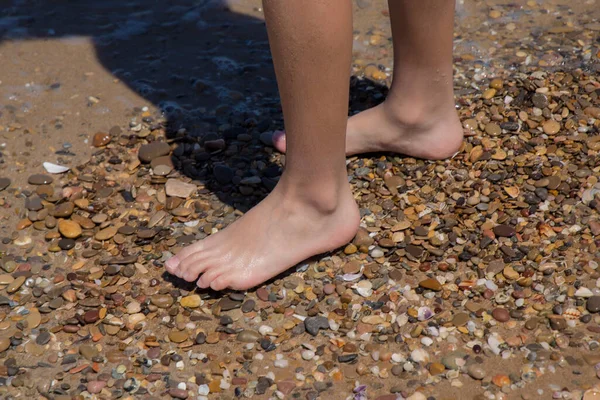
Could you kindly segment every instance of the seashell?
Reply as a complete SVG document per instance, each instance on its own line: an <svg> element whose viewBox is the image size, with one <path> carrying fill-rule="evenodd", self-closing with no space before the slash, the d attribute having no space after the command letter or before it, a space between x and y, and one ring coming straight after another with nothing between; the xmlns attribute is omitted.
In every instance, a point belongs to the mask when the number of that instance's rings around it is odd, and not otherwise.
<svg viewBox="0 0 600 400"><path fill-rule="evenodd" d="M582 314L578 309L574 308L567 308L563 313L563 317L568 320L579 320Z"/></svg>
<svg viewBox="0 0 600 400"><path fill-rule="evenodd" d="M419 321L424 321L430 319L434 314L432 310L428 307L421 307L418 309L418 313L417 317Z"/></svg>
<svg viewBox="0 0 600 400"><path fill-rule="evenodd" d="M360 295L364 297L368 297L373 293L372 284L369 280L364 280L352 286Z"/></svg>
<svg viewBox="0 0 600 400"><path fill-rule="evenodd" d="M55 164L48 162L44 162L43 165L47 172L53 174L58 174L66 172L70 170L70 168L68 167L63 166Z"/></svg>

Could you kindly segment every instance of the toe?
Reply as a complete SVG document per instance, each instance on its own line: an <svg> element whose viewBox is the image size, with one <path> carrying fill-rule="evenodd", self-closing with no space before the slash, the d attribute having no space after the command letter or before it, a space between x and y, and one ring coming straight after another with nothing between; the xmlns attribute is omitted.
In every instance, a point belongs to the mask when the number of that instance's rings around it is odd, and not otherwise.
<svg viewBox="0 0 600 400"><path fill-rule="evenodd" d="M181 263L184 260L193 254L200 252L204 250L204 246L203 241L199 241L180 250L174 258L176 259L177 265Z"/></svg>
<svg viewBox="0 0 600 400"><path fill-rule="evenodd" d="M210 287L215 291L220 291L229 287L230 283L230 281L229 276L221 275L215 279L210 283Z"/></svg>
<svg viewBox="0 0 600 400"><path fill-rule="evenodd" d="M183 271L184 275L189 269L196 270L198 276L203 270L202 266L204 266L206 261L210 259L210 256L208 252L196 252L180 262L179 267Z"/></svg>
<svg viewBox="0 0 600 400"><path fill-rule="evenodd" d="M281 152L285 153L286 151L286 136L284 131L275 131L272 137L273 146L278 150Z"/></svg>
<svg viewBox="0 0 600 400"><path fill-rule="evenodd" d="M205 289L209 287L212 281L216 279L221 273L221 271L218 267L213 267L204 272L198 281L197 284L199 287Z"/></svg>
<svg viewBox="0 0 600 400"><path fill-rule="evenodd" d="M180 262L177 256L173 256L165 262L165 267L168 272L172 274L174 274Z"/></svg>

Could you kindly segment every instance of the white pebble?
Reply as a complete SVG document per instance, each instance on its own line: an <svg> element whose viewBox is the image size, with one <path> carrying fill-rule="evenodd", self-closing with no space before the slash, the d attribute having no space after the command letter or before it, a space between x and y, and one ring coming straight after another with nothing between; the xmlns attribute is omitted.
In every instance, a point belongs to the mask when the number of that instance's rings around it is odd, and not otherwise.
<svg viewBox="0 0 600 400"><path fill-rule="evenodd" d="M177 386L177 388L183 390L187 390L187 386L185 382L180 382Z"/></svg>
<svg viewBox="0 0 600 400"><path fill-rule="evenodd" d="M257 353L254 355L254 359L257 360L263 360L264 358L263 354L261 353Z"/></svg>
<svg viewBox="0 0 600 400"><path fill-rule="evenodd" d="M184 362L182 361L178 361L176 364L176 369L181 370L183 370L185 366Z"/></svg>
<svg viewBox="0 0 600 400"><path fill-rule="evenodd" d="M304 350L302 353L302 358L307 361L312 359L315 355L315 353L311 350Z"/></svg>
<svg viewBox="0 0 600 400"><path fill-rule="evenodd" d="M423 349L416 349L411 352L411 359L417 363L426 362L429 360L429 356L427 352Z"/></svg>
<svg viewBox="0 0 600 400"><path fill-rule="evenodd" d="M269 326L265 325L261 325L259 328L259 333L264 336L268 334L273 332L273 328Z"/></svg>
<svg viewBox="0 0 600 400"><path fill-rule="evenodd" d="M274 362L274 366L278 368L286 368L288 365L289 364L287 360L281 359L279 360L277 360Z"/></svg>
<svg viewBox="0 0 600 400"><path fill-rule="evenodd" d="M426 336L422 338L421 341L422 344L428 347L432 345L433 344L433 340L429 337Z"/></svg>
<svg viewBox="0 0 600 400"><path fill-rule="evenodd" d="M210 392L209 386L207 384L203 384L198 386L198 394L202 396L205 396L209 394Z"/></svg>

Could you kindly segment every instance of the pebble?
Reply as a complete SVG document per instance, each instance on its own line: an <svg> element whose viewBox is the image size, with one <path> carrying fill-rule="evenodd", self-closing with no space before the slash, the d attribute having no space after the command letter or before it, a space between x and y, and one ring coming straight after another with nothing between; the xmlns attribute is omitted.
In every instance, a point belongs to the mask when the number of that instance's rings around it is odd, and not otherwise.
<svg viewBox="0 0 600 400"><path fill-rule="evenodd" d="M596 313L600 312L600 296L592 296L587 299L586 307L587 309L590 313Z"/></svg>
<svg viewBox="0 0 600 400"><path fill-rule="evenodd" d="M10 178L0 177L0 191L2 191L6 189L6 188L10 186L11 182Z"/></svg>
<svg viewBox="0 0 600 400"><path fill-rule="evenodd" d="M440 291L442 290L442 286L438 280L436 279L430 278L419 282L419 286L423 288L435 291Z"/></svg>
<svg viewBox="0 0 600 400"><path fill-rule="evenodd" d="M307 332L313 336L316 336L321 329L329 329L329 324L328 319L320 315L315 317L309 317L304 320L304 325Z"/></svg>
<svg viewBox="0 0 600 400"><path fill-rule="evenodd" d="M45 185L49 184L53 182L53 178L47 175L41 174L34 174L30 176L29 175L28 182L29 184L34 185Z"/></svg>
<svg viewBox="0 0 600 400"><path fill-rule="evenodd" d="M186 183L176 179L168 179L165 185L166 194L171 197L188 198L196 191L196 185L188 183Z"/></svg>
<svg viewBox="0 0 600 400"><path fill-rule="evenodd" d="M171 151L170 147L167 143L161 142L152 142L152 143L141 146L138 153L139 160L145 163L150 163L153 159L164 156L168 155Z"/></svg>
<svg viewBox="0 0 600 400"><path fill-rule="evenodd" d="M80 236L83 232L81 227L76 221L62 219L58 221L58 229L62 236L69 239L74 239Z"/></svg>
<svg viewBox="0 0 600 400"><path fill-rule="evenodd" d="M92 145L95 147L103 147L110 143L111 139L111 137L108 133L102 132L98 132L93 136L92 141Z"/></svg>
<svg viewBox="0 0 600 400"><path fill-rule="evenodd" d="M504 308L496 308L492 311L492 315L497 321L502 322L506 322L510 319L510 315L508 310Z"/></svg>
<svg viewBox="0 0 600 400"><path fill-rule="evenodd" d="M486 375L485 370L480 366L476 364L475 364L468 367L467 372L470 377L477 380L483 380Z"/></svg>

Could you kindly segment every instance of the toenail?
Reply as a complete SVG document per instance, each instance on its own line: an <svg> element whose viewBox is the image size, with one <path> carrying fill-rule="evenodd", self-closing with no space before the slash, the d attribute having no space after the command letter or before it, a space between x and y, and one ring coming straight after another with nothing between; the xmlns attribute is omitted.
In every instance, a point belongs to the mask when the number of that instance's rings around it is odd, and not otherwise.
<svg viewBox="0 0 600 400"><path fill-rule="evenodd" d="M176 267L178 263L177 258L176 256L173 256L165 262L165 266L172 269Z"/></svg>

